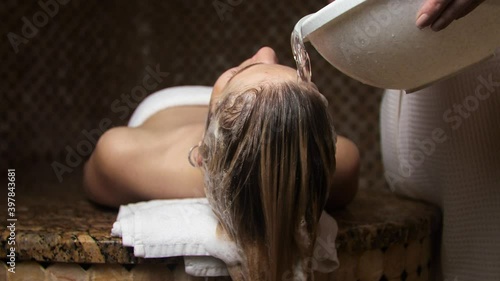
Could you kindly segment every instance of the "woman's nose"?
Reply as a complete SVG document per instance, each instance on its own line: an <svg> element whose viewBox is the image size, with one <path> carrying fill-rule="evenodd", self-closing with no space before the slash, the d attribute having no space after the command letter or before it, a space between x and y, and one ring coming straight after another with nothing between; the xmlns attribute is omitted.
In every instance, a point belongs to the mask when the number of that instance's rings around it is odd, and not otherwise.
<svg viewBox="0 0 500 281"><path fill-rule="evenodd" d="M262 47L253 57L253 58L255 62L259 62L271 64L276 64L278 63L278 59L275 52L272 48L268 47Z"/></svg>

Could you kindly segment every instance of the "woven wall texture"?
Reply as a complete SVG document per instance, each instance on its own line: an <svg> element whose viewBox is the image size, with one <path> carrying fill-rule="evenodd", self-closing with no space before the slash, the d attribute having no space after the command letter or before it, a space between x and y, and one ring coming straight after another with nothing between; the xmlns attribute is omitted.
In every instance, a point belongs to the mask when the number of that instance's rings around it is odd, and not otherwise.
<svg viewBox="0 0 500 281"><path fill-rule="evenodd" d="M4 0L0 8L1 26L0 54L2 63L0 70L1 91L0 112L0 150L1 166L28 168L37 161L48 167L55 161L68 166L66 158L70 149L85 157L89 151L88 143L97 137L99 128L125 124L136 103L145 97L140 95L128 102L122 95L130 95L133 88L141 85L146 72L158 68L169 75L160 78L161 82L147 93L171 86L192 84L211 85L222 72L247 58L262 46L266 45L276 49L281 63L294 66L290 46L290 34L296 22L303 16L318 11L327 1L243 0L134 0L129 1L107 0L56 0L28 1ZM361 187L385 187L380 157L378 119L381 91L361 84L343 75L331 66L309 45L313 69L313 80L328 98L338 132L352 139L360 148L362 160ZM75 159L72 169L80 169L83 165Z"/></svg>

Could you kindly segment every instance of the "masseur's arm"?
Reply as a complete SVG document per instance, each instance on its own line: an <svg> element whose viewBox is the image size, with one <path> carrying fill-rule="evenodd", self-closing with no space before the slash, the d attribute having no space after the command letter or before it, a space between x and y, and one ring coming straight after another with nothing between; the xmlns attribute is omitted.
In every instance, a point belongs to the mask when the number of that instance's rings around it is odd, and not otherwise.
<svg viewBox="0 0 500 281"><path fill-rule="evenodd" d="M336 169L333 180L333 186L331 187L329 197L325 208L327 211L331 211L342 208L352 201L356 194L358 189L360 158L358 148L353 142L346 138L339 136L338 135L336 147Z"/></svg>

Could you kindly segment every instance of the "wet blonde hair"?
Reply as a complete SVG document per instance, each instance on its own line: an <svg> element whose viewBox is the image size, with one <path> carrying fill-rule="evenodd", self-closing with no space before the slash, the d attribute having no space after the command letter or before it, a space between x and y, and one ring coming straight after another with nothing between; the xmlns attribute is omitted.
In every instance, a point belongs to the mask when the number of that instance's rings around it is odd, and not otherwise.
<svg viewBox="0 0 500 281"><path fill-rule="evenodd" d="M208 121L208 126L200 150L203 161L207 197L224 230L243 251L245 259L242 263L245 280L310 280L312 273L310 267L306 262L312 255L319 219L324 207L335 168L335 133L325 98L311 84L287 82L275 83L270 82L244 91L227 93L219 101ZM302 277L297 276L297 271L301 273Z"/></svg>

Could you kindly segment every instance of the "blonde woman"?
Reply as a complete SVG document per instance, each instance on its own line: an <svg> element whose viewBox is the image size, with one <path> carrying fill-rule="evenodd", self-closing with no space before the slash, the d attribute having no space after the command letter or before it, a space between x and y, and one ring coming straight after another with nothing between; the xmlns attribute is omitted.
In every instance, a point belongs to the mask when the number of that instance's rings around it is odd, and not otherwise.
<svg viewBox="0 0 500 281"><path fill-rule="evenodd" d="M132 117L130 127L114 128L103 135L85 168L85 187L89 197L96 202L112 206L138 201L163 198L207 197L225 235L238 244L245 252L246 262L242 264L239 272L231 271L234 278L249 280L281 280L286 271L300 269L309 281L312 275L304 261L311 257L319 218L322 211L340 208L352 200L357 190L359 163L359 155L355 144L342 137L336 137L326 100L312 83L297 82L297 70L279 64L273 50L266 47L261 49L252 57L222 74L212 88L204 87L178 87L154 94L141 104ZM168 102L170 96L178 101Z"/></svg>

